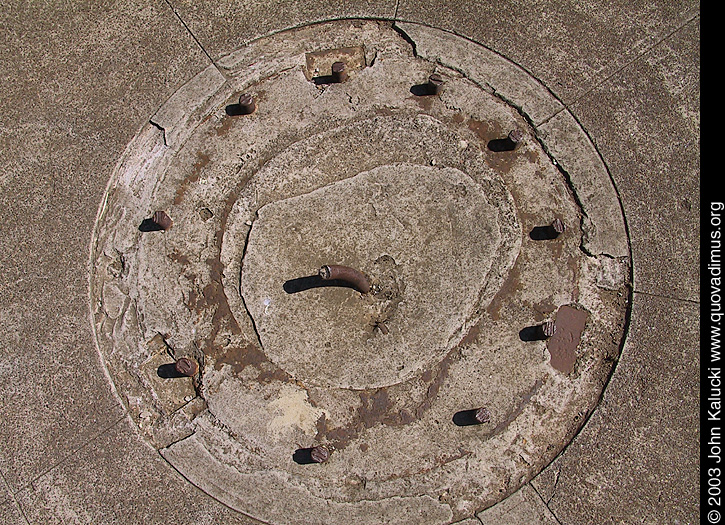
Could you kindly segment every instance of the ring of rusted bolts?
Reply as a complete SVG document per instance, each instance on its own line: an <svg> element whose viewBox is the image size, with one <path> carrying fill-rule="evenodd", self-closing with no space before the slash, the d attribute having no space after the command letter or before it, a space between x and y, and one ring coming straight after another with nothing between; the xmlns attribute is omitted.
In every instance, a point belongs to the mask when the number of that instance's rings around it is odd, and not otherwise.
<svg viewBox="0 0 725 525"><path fill-rule="evenodd" d="M365 274L351 267L340 265L324 265L319 270L319 276L324 280L338 280L346 282L354 286L361 293L366 294L370 292L371 288L371 281Z"/></svg>

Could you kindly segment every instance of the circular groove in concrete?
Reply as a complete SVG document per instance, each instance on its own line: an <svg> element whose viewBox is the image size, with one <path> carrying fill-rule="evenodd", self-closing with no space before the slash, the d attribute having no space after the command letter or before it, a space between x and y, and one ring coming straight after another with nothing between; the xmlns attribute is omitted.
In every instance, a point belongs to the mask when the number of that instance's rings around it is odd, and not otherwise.
<svg viewBox="0 0 725 525"><path fill-rule="evenodd" d="M97 342L121 398L145 437L190 481L235 509L268 522L324 522L340 515L359 524L384 520L440 523L461 519L501 500L535 475L564 447L599 398L623 335L628 267L620 208L602 165L586 136L548 94L513 65L457 37L428 28L410 27L419 55L387 23L343 21L296 29L254 42L219 61L224 74L212 67L202 72L168 101L132 142L113 175L94 235L92 292ZM342 288L288 288L327 264L353 264L382 282L383 300ZM162 373L182 355L199 361L202 370L194 380ZM157 210L165 210L175 222L168 232L144 231L143 224ZM319 443L333 451L322 465L300 462L300 452ZM348 81L330 85L325 69L339 59L348 63ZM253 93L258 109L249 116L234 111L240 93ZM434 71L446 80L441 96L425 95L425 82ZM510 129L523 130L525 142L512 152L502 145ZM536 325L555 319L558 331L549 342L538 337ZM568 226L563 235L550 239L549 224L557 217ZM489 420L474 426L466 414L484 406ZM558 115L535 129L539 114ZM321 304L336 315L312 315ZM375 326L385 321L387 335Z"/></svg>

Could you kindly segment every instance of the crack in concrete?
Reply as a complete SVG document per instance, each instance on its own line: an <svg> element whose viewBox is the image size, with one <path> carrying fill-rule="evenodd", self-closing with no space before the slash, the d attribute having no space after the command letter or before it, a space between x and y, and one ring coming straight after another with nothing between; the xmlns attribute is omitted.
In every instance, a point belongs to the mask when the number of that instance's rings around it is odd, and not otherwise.
<svg viewBox="0 0 725 525"><path fill-rule="evenodd" d="M690 304L694 306L700 306L700 300L689 299L680 297L670 296L658 293L650 292L639 290L634 289L633 293L645 296L685 303Z"/></svg>
<svg viewBox="0 0 725 525"><path fill-rule="evenodd" d="M164 0L174 15L199 48L209 60L210 62L228 82L230 80L230 76L220 67L198 39L173 5L170 0Z"/></svg>
<svg viewBox="0 0 725 525"><path fill-rule="evenodd" d="M553 491L551 496L548 501L545 501L539 492L532 483L527 484L533 491L537 495L541 502L547 509L558 525L562 525L562 523L550 507L549 503L553 497ZM559 477L559 472L557 472L555 481L554 486L552 490L555 491L558 483Z"/></svg>
<svg viewBox="0 0 725 525"><path fill-rule="evenodd" d="M7 498L0 501L2 504L13 501L13 503L20 513L22 517L28 525L30 525L30 522L23 509L20 503L4 475L0 471L0 477L2 480L8 494ZM22 492L22 488L18 493Z"/></svg>
<svg viewBox="0 0 725 525"><path fill-rule="evenodd" d="M413 39L406 31L394 22L391 27L395 32L399 34L401 38L411 46L412 54L414 58L418 58L417 45Z"/></svg>
<svg viewBox="0 0 725 525"><path fill-rule="evenodd" d="M563 168L546 145L539 133L539 128L563 111L568 110L567 106L547 88L554 98L562 103L562 109L545 119L538 126L529 114L524 110L523 106L518 105L512 100L505 96L488 83L483 84L470 77L467 72L458 67L436 58L435 63L459 73L462 77L471 82L479 88L497 98L517 112L533 130L537 141L551 162L563 176L565 180L570 193L581 211L582 215L579 225L583 232L584 219L588 217L568 171ZM414 56L417 57L417 46L413 38L402 29L394 23L392 27L407 42L412 46ZM614 188L621 209L622 205L619 192L598 150L592 141L593 145L606 169ZM590 257L597 257L585 248L583 238L579 247L584 254ZM591 141L591 137L584 129L578 119L572 115L581 128ZM629 234L625 218L625 228L629 239ZM531 75L532 78L537 78ZM622 208L623 218L624 213Z"/></svg>
<svg viewBox="0 0 725 525"><path fill-rule="evenodd" d="M133 428L136 429L136 424L128 413L124 410L124 414L118 419L114 421L67 454L67 455L41 472L28 482L23 485L15 494L19 493L29 488L35 490L35 484L43 477L52 471L66 463L72 458L76 456L79 452L97 440L123 421L124 419L129 418ZM11 494L14 498L14 494L11 491Z"/></svg>
<svg viewBox="0 0 725 525"><path fill-rule="evenodd" d="M568 104L564 104L567 109L576 104L593 93L597 89L649 54L656 48L692 23L700 18L699 12L691 17L682 24L663 37L658 40L648 48L623 65L581 94L577 96Z"/></svg>
<svg viewBox="0 0 725 525"><path fill-rule="evenodd" d="M156 128L161 132L163 140L163 143L165 147L169 147L168 146L166 135L166 129L152 120L149 120L150 125L151 125Z"/></svg>

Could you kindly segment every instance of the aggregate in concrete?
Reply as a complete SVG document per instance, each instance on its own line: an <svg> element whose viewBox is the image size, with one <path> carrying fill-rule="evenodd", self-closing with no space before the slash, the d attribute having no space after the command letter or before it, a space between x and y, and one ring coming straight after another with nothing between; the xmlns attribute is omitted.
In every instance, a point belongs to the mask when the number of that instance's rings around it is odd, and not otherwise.
<svg viewBox="0 0 725 525"><path fill-rule="evenodd" d="M699 302L700 286L699 253L700 239L700 152L699 19L687 23L667 39L619 72L617 77L602 82L588 97L577 102L572 109L590 133L599 150L605 157L621 197L633 241L635 290L662 296Z"/></svg>
<svg viewBox="0 0 725 525"><path fill-rule="evenodd" d="M490 3L475 0L442 8L439 2L402 0L397 7L396 21L415 22L446 30L470 38L518 64L540 81L567 105L588 96L588 92L603 80L617 74L620 69L657 44L699 13L699 1L687 0L654 4L646 1L629 2L621 1L603 3L569 1L524 8L519 2L511 1Z"/></svg>
<svg viewBox="0 0 725 525"><path fill-rule="evenodd" d="M241 3L231 0L224 0L210 4L200 3L187 0L169 0L174 10L213 60L217 60L253 40L279 31L313 23L343 18L354 19L393 19L396 12L396 0L337 0L329 1L289 0L270 2L255 0Z"/></svg>
<svg viewBox="0 0 725 525"><path fill-rule="evenodd" d="M155 451L139 440L128 419L124 419L82 449L73 457L39 478L27 489L18 494L18 499L24 515L30 523L64 524L69 523L176 523L249 525L257 523L207 496L175 472L169 470L168 466Z"/></svg>
<svg viewBox="0 0 725 525"><path fill-rule="evenodd" d="M199 71L206 59L163 5L126 2L116 6L87 5L47 12L32 6L2 7L3 26L13 38L3 39L2 92L9 102L0 117L2 150L13 154L3 156L0 172L0 221L3 233L0 240L0 281L3 291L0 301L0 338L4 351L0 379L4 398L0 412L1 469L13 493L70 455L123 415L93 351L92 333L87 329L88 287L88 242L99 201L114 164L138 129L172 92Z"/></svg>

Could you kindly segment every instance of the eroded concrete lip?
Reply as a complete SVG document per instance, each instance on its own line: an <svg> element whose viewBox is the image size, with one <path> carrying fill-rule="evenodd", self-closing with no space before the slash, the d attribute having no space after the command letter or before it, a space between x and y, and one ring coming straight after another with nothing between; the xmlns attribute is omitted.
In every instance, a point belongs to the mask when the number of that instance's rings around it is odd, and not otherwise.
<svg viewBox="0 0 725 525"><path fill-rule="evenodd" d="M583 248L595 255L608 255L616 258L629 256L629 246L625 223L619 200L607 169L587 134L583 130L569 110L538 81L517 65L478 44L463 38L454 39L447 32L419 24L396 22L396 26L406 33L415 43L417 55L462 72L473 81L483 86L515 107L534 125L538 137L545 148L567 174L581 204L583 215Z"/></svg>
<svg viewBox="0 0 725 525"><path fill-rule="evenodd" d="M443 523L463 519L501 500L535 475L568 443L600 396L624 334L629 266L623 216L606 170L584 132L546 89L515 65L460 37L422 26L361 21L337 21L299 28L257 40L219 60L219 67L203 71L169 100L130 144L110 180L92 240L92 315L99 349L119 396L143 435L188 480L234 509L270 523L315 523L353 516L358 523L398 522ZM485 257L486 274L462 293L466 304L437 346L413 367L397 362L385 381L336 381L316 375L317 367L285 366L282 329L275 354L260 333L259 320L268 306L263 284L269 277L260 269L274 239L288 250L291 237L306 242L302 226L258 244L264 224L284 223L286 204L308 200L374 174L381 185L402 166L410 166L411 177L434 173L437 187L450 183L450 194L436 205L464 203L439 219L448 227L466 221L488 206L479 223L493 219L498 240ZM558 341L525 337L540 324L570 311L587 313L578 344L566 347L563 364L551 353ZM342 85L309 80L309 57L333 56L336 49L359 62ZM386 201L406 232L422 212L443 208L410 205L416 198L399 199L399 210L393 196ZM194 378L163 377L163 370L182 356L199 361L202 371ZM333 452L323 465L296 463L294 451L323 444ZM175 223L167 232L142 232L138 225L163 208ZM227 109L244 91L254 94L258 108L253 115L231 116ZM414 89L436 72L446 81L441 96L422 96ZM399 286L397 268L408 251L380 261L379 270ZM514 152L494 147L512 129L522 129L525 139ZM568 225L565 233L553 239L534 235L556 218ZM464 415L483 407L487 416L482 424L469 424ZM285 312L281 309L271 328L278 329ZM336 247L343 250L352 243L349 235ZM451 228L450 239L467 238ZM350 207L356 217L369 211ZM348 293L340 301L361 299ZM321 263L310 260L310 272Z"/></svg>

